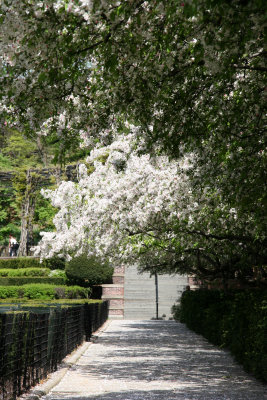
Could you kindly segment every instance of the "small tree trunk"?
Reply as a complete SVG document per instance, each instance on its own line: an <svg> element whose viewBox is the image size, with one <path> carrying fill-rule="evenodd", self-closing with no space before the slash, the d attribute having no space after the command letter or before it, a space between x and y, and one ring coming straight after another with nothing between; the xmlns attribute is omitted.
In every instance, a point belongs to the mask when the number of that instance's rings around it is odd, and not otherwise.
<svg viewBox="0 0 267 400"><path fill-rule="evenodd" d="M26 188L21 211L21 231L20 244L18 252L18 256L24 256L29 255L30 248L33 244L33 220L35 209L35 180L32 176L30 171L28 169L26 179Z"/></svg>
<svg viewBox="0 0 267 400"><path fill-rule="evenodd" d="M47 156L47 154L44 148L43 144L39 135L37 135L37 139L36 141L38 149L38 150L40 154L41 159L45 167L47 167L48 163Z"/></svg>

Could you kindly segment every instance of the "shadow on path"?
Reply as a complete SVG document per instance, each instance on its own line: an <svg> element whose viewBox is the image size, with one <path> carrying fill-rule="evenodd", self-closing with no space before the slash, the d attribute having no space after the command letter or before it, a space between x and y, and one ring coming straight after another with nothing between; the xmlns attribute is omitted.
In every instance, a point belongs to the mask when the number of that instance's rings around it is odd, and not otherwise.
<svg viewBox="0 0 267 400"><path fill-rule="evenodd" d="M77 397L70 393L69 397L53 397L48 399L59 400L236 400L234 399L243 400L250 400L255 398L253 397L249 397L249 395L245 397L240 396L238 397L231 397L226 393L221 393L213 392L207 393L206 391L201 393L199 390L195 391L196 390L186 390L186 392L174 390L174 391L161 390L155 391L140 391L115 392L104 394L88 396Z"/></svg>
<svg viewBox="0 0 267 400"><path fill-rule="evenodd" d="M262 400L267 398L262 384L244 372L241 366L234 362L228 351L222 350L210 344L202 337L187 329L184 325L170 321L113 321L110 328L100 336L96 343L83 355L78 364L72 367L72 371L85 379L89 377L99 380L103 393L83 396L69 391L60 391L56 389L54 395L49 395L46 399L73 400L169 400ZM90 380L86 392L90 392Z"/></svg>

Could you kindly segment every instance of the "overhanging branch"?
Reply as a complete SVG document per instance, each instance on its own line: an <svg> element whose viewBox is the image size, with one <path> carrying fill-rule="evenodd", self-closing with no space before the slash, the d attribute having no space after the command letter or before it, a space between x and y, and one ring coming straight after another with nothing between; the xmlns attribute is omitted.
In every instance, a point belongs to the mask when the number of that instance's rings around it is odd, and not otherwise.
<svg viewBox="0 0 267 400"><path fill-rule="evenodd" d="M259 67L261 66L257 67L247 66L238 65L234 64L234 67L237 69L256 71L265 72L267 71L267 68L265 67Z"/></svg>

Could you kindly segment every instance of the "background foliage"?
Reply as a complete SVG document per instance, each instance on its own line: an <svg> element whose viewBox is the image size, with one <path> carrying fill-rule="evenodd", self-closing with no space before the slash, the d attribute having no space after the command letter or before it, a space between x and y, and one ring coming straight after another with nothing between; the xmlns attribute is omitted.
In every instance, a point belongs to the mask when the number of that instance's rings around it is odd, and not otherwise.
<svg viewBox="0 0 267 400"><path fill-rule="evenodd" d="M54 229L53 218L57 210L40 193L43 179L43 185L50 188L55 187L56 182L51 178L51 182L49 186L41 176L43 168L54 168L58 162L55 157L56 149L54 144L44 140L39 139L35 137L29 138L19 131L2 128L0 132L1 143L0 158L0 240L0 244L8 245L9 234L14 235L18 241L20 237L21 209L26 189L26 176L27 170L32 169L39 171L39 187L34 191L35 201L35 207L33 223L34 245L40 240L39 232L43 230L49 231ZM84 158L89 151L86 149L80 149L78 144L72 147L65 156L65 161L72 162L76 162Z"/></svg>

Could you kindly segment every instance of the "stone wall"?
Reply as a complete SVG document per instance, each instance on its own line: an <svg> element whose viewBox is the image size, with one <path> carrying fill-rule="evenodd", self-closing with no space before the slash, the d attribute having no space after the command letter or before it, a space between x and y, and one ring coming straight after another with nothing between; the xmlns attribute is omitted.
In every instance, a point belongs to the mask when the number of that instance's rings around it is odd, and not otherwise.
<svg viewBox="0 0 267 400"><path fill-rule="evenodd" d="M114 268L113 279L113 284L106 284L102 285L102 300L109 300L109 318L123 319L124 315L124 282L125 266L118 266Z"/></svg>

